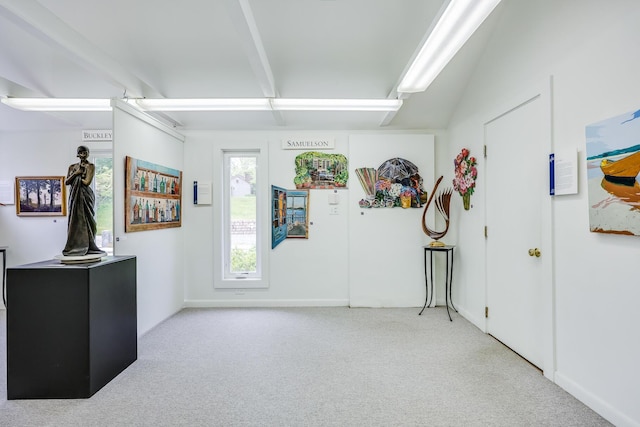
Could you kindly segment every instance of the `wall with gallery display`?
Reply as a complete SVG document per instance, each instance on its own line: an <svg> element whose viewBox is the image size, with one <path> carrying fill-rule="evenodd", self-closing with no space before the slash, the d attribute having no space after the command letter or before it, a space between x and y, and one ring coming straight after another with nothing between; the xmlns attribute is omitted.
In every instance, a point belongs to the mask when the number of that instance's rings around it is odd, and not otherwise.
<svg viewBox="0 0 640 427"><path fill-rule="evenodd" d="M67 196L60 200L60 211L54 216L46 212L28 212L20 206L21 192L16 190L16 183L20 188L21 182L29 182L34 178L58 176L63 181L71 160L76 159L77 147L80 142L79 131L67 131L47 132L46 137L40 132L32 132L0 133L0 183L4 183L0 208L0 246L7 246L7 267L51 259L62 252L67 238L67 228L68 216L62 215L62 204L67 201ZM42 200L46 206L52 199ZM89 144L90 148L94 149L97 144ZM37 203L37 195L31 203Z"/></svg>
<svg viewBox="0 0 640 427"><path fill-rule="evenodd" d="M421 274L420 246L429 242L420 228L421 209L360 209L358 202L365 194L355 174L357 168L379 166L386 161L397 157L411 161L418 167L426 190L433 186L434 136L421 133L390 134L385 132L358 133L353 146L351 139L356 136L346 131L331 132L332 146L320 153L343 155L348 161L349 182L344 187L295 189L296 158L306 150L282 149L282 140L290 137L292 133L283 131L238 132L188 131L184 143L157 129L144 125L127 113L119 114L117 128L121 143L114 147L114 185L116 189L114 234L116 250L121 254L137 254L140 265L139 288L141 333L185 303L189 306L350 305L350 282L366 280L370 286L353 290L355 299L367 292L371 297L370 304L389 306L418 306L424 302L424 286ZM243 141L253 141L269 148L269 183L287 190L309 191L304 238L296 234L300 227L288 234L286 240L269 252L270 286L267 290L214 290L211 263L218 254L214 249L212 212L221 206L216 199L210 206L191 204L191 185L182 186L181 227L133 233L125 233L125 156L183 172L182 182L192 183L197 180L217 184L213 162L213 147L219 143L236 144ZM8 156L0 159L1 170L5 173L0 179L10 182L12 190L14 176L56 175L65 170L79 143L77 132L50 133L45 141L36 133L0 137ZM8 246L9 266L46 259L60 251L66 237L66 219L17 217L14 205L0 208L0 233ZM9 159L19 159L24 150L43 154L20 164ZM372 143L352 153L349 147L359 145L358 139ZM304 132L304 136L317 135L324 140L328 132ZM407 246L408 254L399 254L395 246ZM407 280L393 286L400 271ZM271 221L270 212L265 211L267 225ZM440 134L439 139L446 144L446 134ZM385 152L377 145L393 147ZM450 159L440 159L442 164L450 164ZM92 150L101 145L90 142ZM360 231L354 234L350 224ZM138 222L143 217L138 209ZM405 142L413 148L405 150Z"/></svg>
<svg viewBox="0 0 640 427"><path fill-rule="evenodd" d="M216 242L205 242L203 236L213 236L214 209L220 208L215 200L210 208L198 208L188 203L184 206L186 241L200 243L185 247L185 305L190 306L254 306L285 305L306 306L331 305L410 306L417 307L424 302L424 285L421 246L430 242L421 228L422 209L361 209L358 203L365 195L356 175L355 169L369 166L376 167L395 157L411 161L419 170L425 188L432 188L434 172L434 135L422 133L391 134L380 132L355 135L346 131L305 131L298 135L279 131L231 132L186 131L184 181L208 178L215 169L212 164L214 150L224 145L253 144L268 148L270 207L268 211L269 241L269 286L265 289L217 289L212 286L214 272L209 265L200 261L217 257ZM283 147L283 140L332 141L326 147L319 144L292 149ZM288 203L290 198L297 200L300 191L305 194L306 210ZM348 175L348 180L344 184L339 175ZM396 280L401 273L403 281Z"/></svg>
<svg viewBox="0 0 640 427"><path fill-rule="evenodd" d="M183 249L185 245L181 203L181 171L184 167L183 158L184 138L177 132L145 117L124 103L118 103L114 109L113 174L114 202L114 255L137 255L138 332L142 334L181 308L184 300L183 287L175 285L182 283L184 276ZM143 230L153 230L142 232L130 232Z"/></svg>
<svg viewBox="0 0 640 427"><path fill-rule="evenodd" d="M421 226L422 209L381 208L363 209L361 201L371 201L371 206L395 206L404 189L416 207L423 202L415 187L420 188L422 193L426 193L420 183L430 189L434 181L435 160L434 155L434 136L425 134L404 135L400 134L373 134L369 135L350 135L349 140L349 161L352 169L363 175L365 185L352 184L349 196L349 227L348 231L349 253L349 293L351 306L398 307L412 307L424 299L423 245L429 244L429 239L423 232ZM374 174L371 170L363 173L363 168L370 168L373 165L380 165ZM427 222L433 225L433 212L428 212ZM409 189L414 189L416 197L411 198L413 192Z"/></svg>

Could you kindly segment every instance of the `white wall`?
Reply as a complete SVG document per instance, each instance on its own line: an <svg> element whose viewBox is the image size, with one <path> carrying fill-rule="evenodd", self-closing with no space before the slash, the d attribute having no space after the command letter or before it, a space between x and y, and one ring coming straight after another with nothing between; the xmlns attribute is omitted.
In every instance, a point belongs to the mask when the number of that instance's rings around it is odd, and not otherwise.
<svg viewBox="0 0 640 427"><path fill-rule="evenodd" d="M124 191L116 190L114 196L114 236L121 238L119 242L114 242L114 252L118 255L136 255L138 271L138 334L142 334L183 307L184 298L183 287L183 228L158 230L150 232L124 233ZM111 143L83 143L81 137L81 129L68 131L24 132L0 133L0 181L14 182L16 176L65 176L69 165L77 160L76 155L77 145L85 144L93 151L111 149ZM7 253L7 267L50 259L62 253L67 237L67 217L17 217L14 205L0 207L0 245L9 246ZM114 134L120 143L118 148L114 147L114 189L124 189L124 156L127 155L182 170L183 144L161 131L123 113L122 119L114 127Z"/></svg>
<svg viewBox="0 0 640 427"><path fill-rule="evenodd" d="M184 170L183 153L184 146L178 135L170 129L141 119L140 114L125 105L113 110L113 175L114 201L114 255L135 255L137 259L137 286L138 332L140 336L182 308L184 299L183 281L184 277L184 215L182 227L124 233L125 156L128 156L178 170ZM183 193L186 186L183 180Z"/></svg>
<svg viewBox="0 0 640 427"><path fill-rule="evenodd" d="M347 267L346 234L347 230L346 215L328 215L327 190L311 190L309 212L310 222L309 239L288 239L269 252L269 288L247 290L213 289L213 258L221 255L214 250L214 209L219 208L219 201L214 200L212 205L194 205L190 202L184 204L186 239L190 243L186 248L185 305L190 306L214 306L317 305L347 305L348 299L346 276ZM269 148L269 184L293 189L294 161L300 150L280 150L281 138L292 134L273 132L200 132L192 131L185 133L187 140L185 144L185 182L202 181L213 181L213 185L219 184L219 165L214 165L214 149L239 143L252 143L256 146ZM347 138L345 134L336 136L335 153L347 153ZM304 135L318 135L313 131ZM263 242L270 246L270 241Z"/></svg>
<svg viewBox="0 0 640 427"><path fill-rule="evenodd" d="M421 223L424 208L381 208L363 209L357 204L366 195L353 171L357 168L366 167L378 168L384 161L397 157L408 160L417 166L423 181L424 190L430 195L434 182L434 136L425 134L356 134L350 136L349 145L350 171L353 175L350 183L348 212L349 216L349 276L350 306L355 307L413 307L425 299L424 251L422 247L431 241L422 230ZM433 228L435 204L429 209L427 224Z"/></svg>
<svg viewBox="0 0 640 427"><path fill-rule="evenodd" d="M237 291L213 288L213 257L220 255L214 252L213 234L213 211L216 207L216 201L210 206L195 206L191 203L184 203L186 241L190 243L185 248L186 267L185 274L185 305L190 306L218 306L349 305L349 246L359 242L348 242L348 230L349 189L339 189L339 195L338 215L329 215L328 195L331 190L310 190L310 224L309 239L287 239L269 253L270 276L270 287L266 289ZM218 169L213 164L213 150L223 144L229 145L235 142L253 142L261 146L267 145L269 149L269 184L287 188L294 188L294 158L305 150L281 150L282 138L322 136L335 138L335 149L329 152L349 155L349 136L353 134L345 131L235 132L187 131L185 147L185 184L196 180L213 181L215 186L218 177L213 173ZM352 188L360 185L353 171L354 167L350 163L349 168L350 177L348 185ZM436 134L436 140L444 145L446 138L445 132L424 131L419 134ZM432 180L425 180L425 187L430 189L433 184ZM415 302L415 306L421 305L424 301L421 296ZM418 222L415 226L416 233L423 233ZM422 272L422 264L414 267ZM421 283L418 293L422 295L423 289ZM381 135L386 132L368 132ZM382 230L389 224L380 224ZM381 246L380 251L388 249Z"/></svg>
<svg viewBox="0 0 640 427"><path fill-rule="evenodd" d="M285 132L187 132L187 142L164 141L164 133L124 115L114 126L114 189L123 188L124 156L128 155L183 170L183 214L185 219L181 228L124 234L124 192L115 190L114 237L121 239L114 243L116 254L138 256L138 306L139 334L144 333L186 304L191 306L252 305L349 305L348 216L349 189L339 190L339 215L329 215L328 190L311 190L311 216L310 239L289 239L270 252L270 289L249 291L213 290L213 270L212 211L216 205L193 207L190 182L194 180L213 180L213 148L217 142L250 141L270 145L269 184L293 188L294 158L302 151L281 149L280 141L283 137L320 135L336 137L336 152L348 155L348 139L354 132L339 131L331 132L305 131ZM62 176L75 157L77 146L82 143L80 129L66 132L0 134L3 155L0 159L0 180L14 181L15 176L49 174ZM66 241L66 219L16 217L14 206L0 207L0 244L9 245L8 266L49 259L60 252ZM376 135L414 134L435 135L436 145L445 146L447 135L445 131L391 132L370 131L365 133ZM421 282L416 290L415 307L422 305L424 290ZM425 188L430 191L433 185L433 171L425 170ZM351 183L360 191L358 182L350 165ZM104 144L89 144L91 149L105 148ZM421 236L420 225L415 223L415 233ZM419 263L413 267L421 273L423 267ZM154 254L167 262L153 261ZM436 284L442 286L442 281L439 277Z"/></svg>
<svg viewBox="0 0 640 427"><path fill-rule="evenodd" d="M14 184L16 176L66 176L69 164L77 162L77 146L85 144L92 150L104 147L104 143L83 143L80 130L73 131L0 133L0 181L8 181ZM0 206L0 245L9 246L7 253L7 266L12 266L52 259L57 255L61 255L67 239L67 217L32 217L16 216L16 205Z"/></svg>
<svg viewBox="0 0 640 427"><path fill-rule="evenodd" d="M640 342L638 338L640 287L637 270L637 261L640 254L640 237L596 234L589 232L585 156L585 125L640 108L640 86L636 83L640 72L640 58L637 54L637 41L640 36L640 3L634 0L589 1L575 0L510 0L503 3L499 24L451 122L449 154L450 159L465 145L476 153L482 153L483 123L488 114L508 100L553 76L553 118L552 126L554 150L575 149L580 150L579 194L553 198L553 224L556 356L555 381L617 425L640 425L640 368ZM485 286L480 284L485 271L484 257L469 255L483 253L484 189L481 179L471 201L476 207L461 216L455 230L461 251L456 273L460 287L454 290L454 297L468 317L480 327L484 327ZM481 175L484 163L480 157Z"/></svg>

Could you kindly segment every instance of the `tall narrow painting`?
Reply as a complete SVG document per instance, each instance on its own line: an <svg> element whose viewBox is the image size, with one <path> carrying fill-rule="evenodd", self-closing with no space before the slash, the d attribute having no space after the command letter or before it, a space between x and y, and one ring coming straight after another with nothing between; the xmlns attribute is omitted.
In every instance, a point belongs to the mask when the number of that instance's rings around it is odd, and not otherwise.
<svg viewBox="0 0 640 427"><path fill-rule="evenodd" d="M593 232L632 235L640 235L640 185L637 179L640 169L640 109L586 126L586 146L588 185L589 215L590 230Z"/></svg>
<svg viewBox="0 0 640 427"><path fill-rule="evenodd" d="M287 236L286 212L287 204L287 190L284 188L273 186L271 187L272 215L272 249L278 246Z"/></svg>
<svg viewBox="0 0 640 427"><path fill-rule="evenodd" d="M290 190L272 185L272 249L288 238L297 238L308 239L309 231L309 190Z"/></svg>
<svg viewBox="0 0 640 427"><path fill-rule="evenodd" d="M309 220L308 212L309 194L309 190L287 190L286 199L287 197L287 238L308 238Z"/></svg>

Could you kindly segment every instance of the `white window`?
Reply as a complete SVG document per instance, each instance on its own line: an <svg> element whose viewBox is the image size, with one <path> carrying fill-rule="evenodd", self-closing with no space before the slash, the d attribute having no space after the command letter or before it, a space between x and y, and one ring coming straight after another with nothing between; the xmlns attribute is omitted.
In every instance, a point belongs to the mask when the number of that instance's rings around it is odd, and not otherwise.
<svg viewBox="0 0 640 427"><path fill-rule="evenodd" d="M110 149L106 150L96 150L90 149L90 160L95 166L95 174L91 185L95 195L95 213L97 226L96 239L97 246L109 254L113 254L113 181L112 177L113 165L112 152Z"/></svg>
<svg viewBox="0 0 640 427"><path fill-rule="evenodd" d="M266 257L268 253L266 234L269 219L264 215L269 210L264 208L269 191L265 191L267 179L266 170L266 154L260 149L237 149L221 150L216 163L221 166L222 174L221 179L216 183L219 187L215 191L221 197L216 199L221 200L219 214L214 216L220 230L217 234L215 253L220 255L214 265L216 279L214 285L218 288L263 288L268 286Z"/></svg>

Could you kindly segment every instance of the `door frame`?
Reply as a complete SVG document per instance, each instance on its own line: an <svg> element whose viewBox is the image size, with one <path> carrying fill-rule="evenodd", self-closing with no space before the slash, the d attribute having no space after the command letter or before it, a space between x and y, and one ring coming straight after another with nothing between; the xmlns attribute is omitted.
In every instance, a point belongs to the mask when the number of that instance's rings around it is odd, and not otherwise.
<svg viewBox="0 0 640 427"><path fill-rule="evenodd" d="M543 364L542 368L545 376L553 382L556 369L556 340L555 307L554 255L553 240L554 233L553 224L553 210L552 195L541 196L541 247L543 255L540 259L543 290L543 303L541 310L543 337ZM543 137L540 142L549 154L553 153L553 107L552 103L553 83L553 77L551 76L519 94L499 102L497 107L490 111L483 122L483 142L486 146L487 141L486 126L490 123L502 117L537 98L541 101L544 119L542 133ZM485 307L488 303L488 268L485 268ZM549 188L549 173L547 169L540 178L546 180L546 188ZM487 224L487 192L485 192L485 203L484 220ZM487 242L485 238L485 265L488 265ZM488 321L485 317L484 330L488 332ZM483 173L485 182L487 182L487 173L486 168Z"/></svg>

